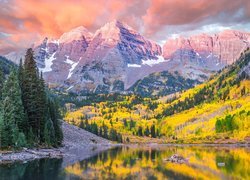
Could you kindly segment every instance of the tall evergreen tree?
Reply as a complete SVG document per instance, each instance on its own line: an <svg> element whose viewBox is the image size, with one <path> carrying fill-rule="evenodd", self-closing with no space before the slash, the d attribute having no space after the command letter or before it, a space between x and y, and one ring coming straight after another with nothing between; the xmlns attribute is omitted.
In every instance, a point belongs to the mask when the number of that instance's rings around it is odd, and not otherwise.
<svg viewBox="0 0 250 180"><path fill-rule="evenodd" d="M1 101L0 118L0 147L18 147L27 146L27 142L31 146L40 144L41 145L57 146L61 144L63 139L63 135L59 119L60 117L58 109L58 105L55 100L46 88L45 83L41 74L40 76L37 68L32 49L28 49L25 58L24 64L20 61L18 72L13 69L3 87L2 85L3 81L1 71L0 74Z"/></svg>
<svg viewBox="0 0 250 180"><path fill-rule="evenodd" d="M40 142L44 143L45 142L44 135L45 124L47 123L46 120L46 113L50 113L51 112L46 112L46 108L48 103L46 92L45 83L43 79L42 72L41 75L39 78L38 82L37 97L37 116L38 122L40 123L38 131L39 131L39 136Z"/></svg>
<svg viewBox="0 0 250 180"><path fill-rule="evenodd" d="M37 99L39 94L39 90L38 89L40 88L39 83L39 77L37 69L35 60L34 59L33 51L31 48L27 50L25 57L23 74L21 83L22 85L22 91L24 108L26 109L27 113L29 126L31 126L36 139L40 139L40 122L41 118L37 113L39 110L39 102Z"/></svg>
<svg viewBox="0 0 250 180"><path fill-rule="evenodd" d="M156 138L156 131L154 123L151 127L151 137Z"/></svg>
<svg viewBox="0 0 250 180"><path fill-rule="evenodd" d="M149 126L147 126L144 132L145 137L146 136L149 136L150 135L150 131L148 127Z"/></svg>
<svg viewBox="0 0 250 180"><path fill-rule="evenodd" d="M19 130L21 134L21 132L25 132L25 127L26 129L27 123L25 117L23 105L22 103L21 92L18 79L17 73L13 69L9 76L7 81L5 82L2 93L2 113L1 111L2 117L2 131L4 135L2 137L3 142L9 141L8 142L3 144L10 146L12 145L16 146L17 144L18 139L19 135Z"/></svg>
<svg viewBox="0 0 250 180"><path fill-rule="evenodd" d="M0 102L2 98L1 99L2 95L2 90L4 82L4 78L5 80L3 70L4 69L0 68Z"/></svg>

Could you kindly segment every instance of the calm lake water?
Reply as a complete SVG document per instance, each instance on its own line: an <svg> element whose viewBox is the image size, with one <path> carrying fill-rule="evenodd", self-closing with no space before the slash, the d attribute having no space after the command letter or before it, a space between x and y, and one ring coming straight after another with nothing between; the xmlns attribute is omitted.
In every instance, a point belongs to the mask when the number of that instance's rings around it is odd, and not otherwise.
<svg viewBox="0 0 250 180"><path fill-rule="evenodd" d="M17 163L5 165L0 165L0 179L30 179L34 180L43 179L49 180L50 179L110 179L152 179L150 180L159 179L250 179L250 148L208 147L195 146L189 147L179 147L157 146L155 147L122 147L113 149L106 151L86 160L81 161L69 166L62 168L62 159L47 159L37 160L26 163ZM182 164L171 163L165 160L172 155L177 154L189 159L188 163Z"/></svg>

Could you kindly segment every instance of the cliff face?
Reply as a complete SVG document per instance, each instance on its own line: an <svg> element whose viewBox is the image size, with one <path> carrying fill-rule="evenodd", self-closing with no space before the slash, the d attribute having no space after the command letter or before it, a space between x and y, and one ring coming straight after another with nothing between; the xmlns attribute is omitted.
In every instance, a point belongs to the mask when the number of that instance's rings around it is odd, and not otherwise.
<svg viewBox="0 0 250 180"><path fill-rule="evenodd" d="M226 30L218 34L212 35L203 34L195 36L188 38L182 38L182 37L175 39L171 39L166 42L163 47L163 54L164 58L169 59L169 58L174 60L178 59L179 60L194 59L200 61L204 61L209 64L211 60L215 61L215 62L228 65L233 63L240 55L240 53L250 45L250 33L245 33L237 31L230 30Z"/></svg>

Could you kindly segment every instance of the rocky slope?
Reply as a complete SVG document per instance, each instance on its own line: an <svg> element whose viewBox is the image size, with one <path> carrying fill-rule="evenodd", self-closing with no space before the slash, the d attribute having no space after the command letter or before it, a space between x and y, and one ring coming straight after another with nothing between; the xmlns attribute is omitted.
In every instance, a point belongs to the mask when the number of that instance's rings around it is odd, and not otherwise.
<svg viewBox="0 0 250 180"><path fill-rule="evenodd" d="M225 66L234 62L239 56L242 51L250 45L250 34L237 31L228 30L215 35L209 35L205 34L193 36L188 38L181 38L167 40L163 48L151 41L145 38L129 26L118 21L112 21L99 29L93 34L83 27L76 28L64 34L58 39L53 39L45 38L43 42L38 46L34 48L37 63L40 70L44 72L44 76L50 87L68 91L87 93L98 93L123 92L131 88L137 81L146 77L153 73L165 71L172 73L176 71L185 79L189 79L202 82L214 72L219 70ZM13 52L6 56L16 62L19 56L23 56L24 52ZM143 84L149 88L150 85Z"/></svg>
<svg viewBox="0 0 250 180"><path fill-rule="evenodd" d="M100 152L116 146L116 144L113 144L109 141L77 127L64 122L62 122L62 127L64 135L63 147L57 149L53 148L49 149L24 149L18 152L0 152L0 164L5 163L11 163L15 161L28 161L36 159L45 158L59 158L63 157L63 166L65 166L81 160L92 156Z"/></svg>
<svg viewBox="0 0 250 180"><path fill-rule="evenodd" d="M157 55L161 55L161 47L158 45L146 39L138 33L126 25L116 21L107 24L95 32L92 40L89 45L83 58L79 63L71 78L66 83L75 85L74 87L76 91L103 93L103 92L118 91L123 91L126 87L127 78L129 75L127 71L128 67L132 64L142 64L143 60L152 59L156 59Z"/></svg>

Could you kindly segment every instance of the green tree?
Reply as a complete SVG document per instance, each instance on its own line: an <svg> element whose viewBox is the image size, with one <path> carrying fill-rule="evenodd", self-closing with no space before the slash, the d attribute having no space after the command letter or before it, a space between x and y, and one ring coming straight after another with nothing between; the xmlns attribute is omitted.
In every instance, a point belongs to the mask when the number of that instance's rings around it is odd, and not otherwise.
<svg viewBox="0 0 250 180"><path fill-rule="evenodd" d="M138 137L139 136L143 136L143 128L140 126L139 125L137 132Z"/></svg>
<svg viewBox="0 0 250 180"><path fill-rule="evenodd" d="M2 90L4 83L5 77L4 79L4 74L2 68L0 68L0 102L2 98Z"/></svg>
<svg viewBox="0 0 250 180"><path fill-rule="evenodd" d="M39 76L38 72L34 58L34 54L32 48L28 49L25 56L24 67L22 77L20 77L21 80L20 85L21 83L23 101L24 107L27 113L28 121L30 127L31 125L33 132L37 139L41 138L40 137L40 133L41 129L40 130L41 119L40 114L37 112L40 111L39 102L38 98L40 90L39 81Z"/></svg>
<svg viewBox="0 0 250 180"><path fill-rule="evenodd" d="M149 126L147 126L144 132L145 137L146 136L149 136L150 135L150 131L148 127Z"/></svg>
<svg viewBox="0 0 250 180"><path fill-rule="evenodd" d="M24 108L22 103L21 92L20 88L17 74L15 70L13 69L4 85L2 93L2 106L1 111L2 127L2 133L3 133L1 137L4 145L13 146L18 146L21 144L17 144L17 140L19 136L19 131L24 133L27 125L26 117L24 112ZM7 143L5 142L8 141Z"/></svg>
<svg viewBox="0 0 250 180"><path fill-rule="evenodd" d="M222 124L220 119L217 119L216 121L215 128L217 133L223 132L222 131Z"/></svg>
<svg viewBox="0 0 250 180"><path fill-rule="evenodd" d="M154 123L151 127L151 137L156 138L156 131Z"/></svg>

